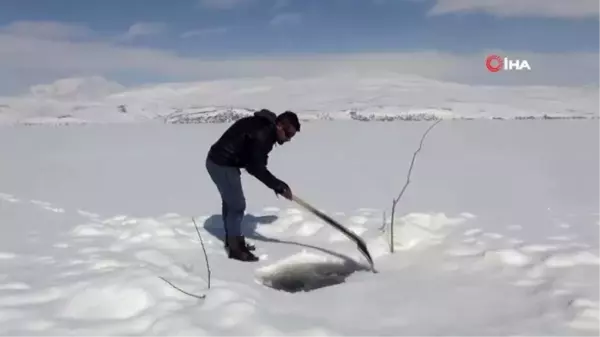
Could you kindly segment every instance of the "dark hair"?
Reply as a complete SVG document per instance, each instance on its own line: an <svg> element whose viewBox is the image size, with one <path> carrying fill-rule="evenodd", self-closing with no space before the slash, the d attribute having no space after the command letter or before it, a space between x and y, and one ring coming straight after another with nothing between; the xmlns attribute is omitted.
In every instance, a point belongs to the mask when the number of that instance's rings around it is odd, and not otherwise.
<svg viewBox="0 0 600 337"><path fill-rule="evenodd" d="M297 114L291 111L286 111L277 116L276 121L279 122L285 122L291 124L296 130L298 133L300 130L300 125L299 120Z"/></svg>

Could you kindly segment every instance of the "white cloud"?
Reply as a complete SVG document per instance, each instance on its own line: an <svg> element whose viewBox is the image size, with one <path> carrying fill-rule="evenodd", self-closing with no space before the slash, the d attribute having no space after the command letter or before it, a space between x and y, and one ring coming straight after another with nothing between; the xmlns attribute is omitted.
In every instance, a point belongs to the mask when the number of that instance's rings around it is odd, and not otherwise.
<svg viewBox="0 0 600 337"><path fill-rule="evenodd" d="M291 4L291 0L275 0L275 2L273 5L272 10L277 11L282 9L290 5Z"/></svg>
<svg viewBox="0 0 600 337"><path fill-rule="evenodd" d="M600 12L598 0L434 0L435 4L427 14L431 16L458 13L479 12L501 17L540 17L563 18L575 18L598 17ZM207 8L225 10L230 10L261 0L198 0L201 6ZM291 0L275 0L272 10L278 10L288 6ZM375 5L380 5L388 3L392 1L421 2L426 0L371 0Z"/></svg>
<svg viewBox="0 0 600 337"><path fill-rule="evenodd" d="M229 10L247 4L254 0L199 0L201 6L212 9Z"/></svg>
<svg viewBox="0 0 600 337"><path fill-rule="evenodd" d="M275 26L286 26L297 25L301 24L302 20L302 15L299 13L279 13L272 18L270 22L270 25Z"/></svg>
<svg viewBox="0 0 600 337"><path fill-rule="evenodd" d="M0 67L10 67L34 69L42 72L46 70L69 72L76 71L102 72L115 70L116 71L129 68L142 69L150 69L164 62L174 61L179 64L185 64L185 59L179 58L170 52L143 48L128 48L104 42L88 42L54 41L0 34ZM159 66L160 69L169 68L169 64Z"/></svg>
<svg viewBox="0 0 600 337"><path fill-rule="evenodd" d="M157 35L163 33L167 28L166 24L158 22L139 22L130 26L127 32L123 34L120 38L120 40L131 40L141 36L146 36Z"/></svg>
<svg viewBox="0 0 600 337"><path fill-rule="evenodd" d="M211 28L208 28L195 30L187 31L181 34L181 38L202 37L211 36L215 35L219 35L227 33L228 29L229 28L223 27L215 27Z"/></svg>
<svg viewBox="0 0 600 337"><path fill-rule="evenodd" d="M0 74L0 90L13 92L17 89L23 90L32 85L67 77L100 75L109 78L116 74L121 74L120 80L127 74L139 74L147 78L156 77L168 78L174 81L201 80L240 77L255 77L278 76L289 78L330 74L354 74L368 76L392 74L409 74L444 80L454 80L467 83L498 84L580 85L591 83L597 84L599 70L598 53L512 53L508 51L494 51L502 55L516 59L527 59L533 68L531 72L509 72L494 74L487 72L483 62L490 51L470 54L456 54L434 51L358 54L284 56L204 59L193 57L184 57L170 51L121 45L107 41L73 41L41 38L31 34L6 33L6 29L0 35Z"/></svg>
<svg viewBox="0 0 600 337"><path fill-rule="evenodd" d="M572 18L598 17L599 11L599 4L598 0L437 0L435 6L429 11L428 15L440 15L452 13L469 12L480 12L500 17L539 17Z"/></svg>
<svg viewBox="0 0 600 337"><path fill-rule="evenodd" d="M72 39L88 37L93 35L92 31L86 26L79 24L72 24L50 21L14 21L7 25L0 28L0 33L10 34L15 36L30 37L46 39Z"/></svg>

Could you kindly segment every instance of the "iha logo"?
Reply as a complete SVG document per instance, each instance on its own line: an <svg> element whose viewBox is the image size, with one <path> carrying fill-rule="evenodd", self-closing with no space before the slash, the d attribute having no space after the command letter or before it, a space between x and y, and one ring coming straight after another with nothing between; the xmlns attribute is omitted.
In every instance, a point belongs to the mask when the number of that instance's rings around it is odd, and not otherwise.
<svg viewBox="0 0 600 337"><path fill-rule="evenodd" d="M510 59L506 57L501 57L497 55L489 55L486 59L485 63L487 68L490 72L498 72L501 70L532 70L527 60L518 60Z"/></svg>

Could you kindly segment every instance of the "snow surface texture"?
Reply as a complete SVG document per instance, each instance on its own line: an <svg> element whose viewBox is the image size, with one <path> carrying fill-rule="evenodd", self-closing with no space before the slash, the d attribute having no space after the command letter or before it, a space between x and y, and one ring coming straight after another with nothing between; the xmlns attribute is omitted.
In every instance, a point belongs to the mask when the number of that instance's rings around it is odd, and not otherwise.
<svg viewBox="0 0 600 337"><path fill-rule="evenodd" d="M451 119L526 119L557 118L598 119L599 87L570 88L530 86L514 87L472 86L397 75L363 78L356 75L337 75L329 77L292 79L271 78L164 84L148 87L127 89L118 84L99 77L64 79L51 84L32 87L30 94L19 97L0 98L0 124L45 124L60 125L90 123L204 123L227 122L246 116L261 108L268 108L280 112L290 110L300 113L303 119L377 121Z"/></svg>
<svg viewBox="0 0 600 337"><path fill-rule="evenodd" d="M4 127L0 133L0 218L3 230L0 239L0 334L11 335L321 335L598 335L599 301L598 129L596 121L481 121L442 121L429 134L415 162L410 184L396 209L395 253L389 254L389 227L382 231L383 211L389 218L391 202L406 181L407 167L422 135L432 122L394 123L308 122L293 142L273 151L270 167L304 199L334 217L366 240L379 273L362 270L364 259L349 240L290 201L276 197L258 181L243 174L248 207L243 230L257 246L260 262L245 263L227 259L222 247L219 197L204 169L205 152L227 124L85 126L65 128ZM211 289L202 248L193 220L198 224L211 268ZM201 297L188 296L174 287Z"/></svg>

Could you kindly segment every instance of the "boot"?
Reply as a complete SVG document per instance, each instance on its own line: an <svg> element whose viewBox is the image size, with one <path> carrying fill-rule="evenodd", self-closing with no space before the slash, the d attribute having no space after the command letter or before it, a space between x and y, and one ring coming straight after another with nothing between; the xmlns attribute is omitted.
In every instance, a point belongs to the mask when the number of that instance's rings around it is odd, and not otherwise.
<svg viewBox="0 0 600 337"><path fill-rule="evenodd" d="M256 248L254 245L245 241L245 237L242 236L243 248L244 246L246 250L250 251L254 251ZM225 249L228 249L229 245L227 240L225 240L225 244L224 245Z"/></svg>
<svg viewBox="0 0 600 337"><path fill-rule="evenodd" d="M250 251L254 251L256 249L254 245L245 241L245 237L243 236L241 236L242 245L246 250Z"/></svg>
<svg viewBox="0 0 600 337"><path fill-rule="evenodd" d="M238 260L246 262L252 262L260 260L247 249L244 242L244 238L241 236L228 236L226 240L226 245L228 253L229 258Z"/></svg>

